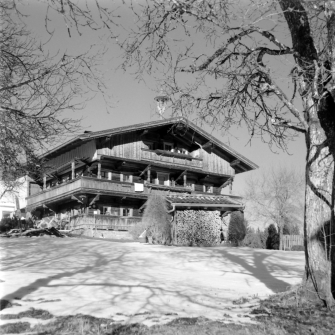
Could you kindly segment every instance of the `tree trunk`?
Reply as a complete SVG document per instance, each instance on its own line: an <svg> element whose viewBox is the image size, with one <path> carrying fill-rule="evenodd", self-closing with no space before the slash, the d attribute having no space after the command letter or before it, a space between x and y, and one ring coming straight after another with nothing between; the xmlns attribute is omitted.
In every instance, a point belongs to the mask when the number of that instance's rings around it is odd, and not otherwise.
<svg viewBox="0 0 335 335"><path fill-rule="evenodd" d="M334 252L331 245L334 240L332 233L334 229L334 168L335 146L335 54L335 0L328 0L323 2L325 10L327 42L324 55L317 52L309 24L309 19L302 0L278 0L283 12L291 33L293 47L295 51L295 58L301 74L299 78L299 92L303 102L305 120L307 124L306 143L307 148L306 169L305 173L306 179L305 204L304 237L306 262L305 281L307 288L311 286L319 297L329 308L334 305L335 286L334 281ZM322 81L320 75L316 72L320 66L331 69Z"/></svg>
<svg viewBox="0 0 335 335"><path fill-rule="evenodd" d="M326 145L327 138L319 120L320 113L317 109L311 96L306 105L309 110L308 116L309 130L306 136L307 151L306 174L305 209L304 238L306 262L305 281L307 288L312 287L318 296L325 304L329 308L334 305L334 297L332 291L334 291L335 287L332 288L332 281L334 261L332 255L330 235L334 225L332 209L334 205L334 156L329 151L329 146Z"/></svg>

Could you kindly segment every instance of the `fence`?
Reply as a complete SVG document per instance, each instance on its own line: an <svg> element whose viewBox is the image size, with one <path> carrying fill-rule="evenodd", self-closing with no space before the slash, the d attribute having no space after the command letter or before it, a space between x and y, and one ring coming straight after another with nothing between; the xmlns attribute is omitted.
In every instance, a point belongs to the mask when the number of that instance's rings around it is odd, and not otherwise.
<svg viewBox="0 0 335 335"><path fill-rule="evenodd" d="M304 245L304 239L303 235L283 235L282 238L283 246L283 250L291 250L291 247L295 245Z"/></svg>

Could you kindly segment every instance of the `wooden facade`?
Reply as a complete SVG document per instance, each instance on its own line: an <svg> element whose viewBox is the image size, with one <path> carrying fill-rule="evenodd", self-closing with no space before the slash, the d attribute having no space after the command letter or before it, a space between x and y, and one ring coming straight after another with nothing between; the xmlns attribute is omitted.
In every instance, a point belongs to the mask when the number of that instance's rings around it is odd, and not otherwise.
<svg viewBox="0 0 335 335"><path fill-rule="evenodd" d="M44 155L48 166L47 173L38 181L40 189L33 188L33 192L27 198L27 209L41 216L66 212L77 219L70 219L78 224L78 215L107 215L108 227L112 227L116 217L131 217L137 222L144 204L150 193L173 194L201 194L220 195L232 190L232 182L235 175L256 168L257 166L185 119L176 118L168 120L159 121L98 132L86 133L63 145L52 150Z"/></svg>

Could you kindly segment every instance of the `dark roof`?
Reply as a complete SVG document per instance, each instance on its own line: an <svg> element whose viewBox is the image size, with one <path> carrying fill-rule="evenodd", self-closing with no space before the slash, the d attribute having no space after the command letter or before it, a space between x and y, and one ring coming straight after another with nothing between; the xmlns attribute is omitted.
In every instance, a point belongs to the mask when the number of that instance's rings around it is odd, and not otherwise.
<svg viewBox="0 0 335 335"><path fill-rule="evenodd" d="M42 157L46 157L50 154L75 142L85 141L105 136L115 135L116 134L130 132L138 130L153 128L166 125L179 123L183 123L192 129L229 154L242 162L248 167L248 171L259 167L254 163L225 144L220 141L187 119L183 117L168 118L170 119L159 120L148 122L138 124L115 128L100 131L92 132L81 134L68 141L63 144L56 147L43 154Z"/></svg>
<svg viewBox="0 0 335 335"><path fill-rule="evenodd" d="M243 204L235 200L234 200L228 196L208 195L188 195L183 194L179 195L170 195L166 197L172 204L192 204L197 205L195 204L204 205L218 205L218 207L225 205L225 207L229 206L230 205L236 206L243 207Z"/></svg>

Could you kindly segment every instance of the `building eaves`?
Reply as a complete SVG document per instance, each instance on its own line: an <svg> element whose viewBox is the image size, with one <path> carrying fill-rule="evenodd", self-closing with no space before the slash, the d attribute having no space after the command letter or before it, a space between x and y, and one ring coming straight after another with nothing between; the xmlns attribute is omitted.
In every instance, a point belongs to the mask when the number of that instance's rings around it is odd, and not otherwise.
<svg viewBox="0 0 335 335"><path fill-rule="evenodd" d="M77 141L86 141L97 138L105 136L110 136L122 133L132 132L132 131L148 129L166 125L178 123L182 123L186 125L204 137L209 141L245 164L251 169L255 169L259 166L248 159L214 137L196 125L192 122L183 117L168 118L170 119L159 120L137 124L115 128L100 131L92 132L81 134L61 145L56 147L42 155L41 157L45 157L61 149L66 146L74 143Z"/></svg>

